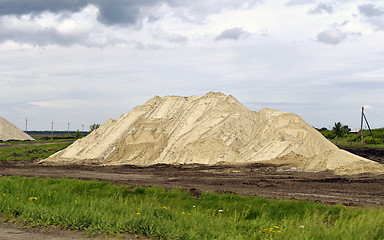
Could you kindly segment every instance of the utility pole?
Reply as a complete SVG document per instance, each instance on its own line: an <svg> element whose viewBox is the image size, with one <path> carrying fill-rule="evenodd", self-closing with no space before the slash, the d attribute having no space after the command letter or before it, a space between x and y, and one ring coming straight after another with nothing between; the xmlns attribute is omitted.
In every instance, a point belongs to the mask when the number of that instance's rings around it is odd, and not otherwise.
<svg viewBox="0 0 384 240"><path fill-rule="evenodd" d="M25 129L26 133L28 133L28 129L27 126L28 128L27 117L26 119L26 129L25 127L26 131Z"/></svg>
<svg viewBox="0 0 384 240"><path fill-rule="evenodd" d="M362 129L363 123L363 117L367 125L371 135L376 146L376 144L377 144L373 135L370 127L366 117L364 113L364 107L362 107L362 111L361 124L361 142L363 145L363 133Z"/></svg>
<svg viewBox="0 0 384 240"><path fill-rule="evenodd" d="M82 124L82 132L84 132L84 124Z"/></svg>
<svg viewBox="0 0 384 240"><path fill-rule="evenodd" d="M364 107L362 107L361 120L361 127L360 131L361 135L361 143L363 146L363 121L364 111Z"/></svg>
<svg viewBox="0 0 384 240"><path fill-rule="evenodd" d="M68 121L68 135L69 133L69 129L70 123Z"/></svg>
<svg viewBox="0 0 384 240"><path fill-rule="evenodd" d="M53 139L53 132L54 126L54 122L51 122L51 139Z"/></svg>
<svg viewBox="0 0 384 240"><path fill-rule="evenodd" d="M370 127L366 117L364 113L363 115L366 122L371 135L376 146L376 144L377 144L373 135Z"/></svg>

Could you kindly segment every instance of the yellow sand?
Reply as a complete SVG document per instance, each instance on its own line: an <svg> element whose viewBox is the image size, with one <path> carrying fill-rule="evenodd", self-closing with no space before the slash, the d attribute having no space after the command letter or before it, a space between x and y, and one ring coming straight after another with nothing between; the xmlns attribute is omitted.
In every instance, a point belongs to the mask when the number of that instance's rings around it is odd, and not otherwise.
<svg viewBox="0 0 384 240"><path fill-rule="evenodd" d="M261 162L275 164L286 164L285 168L308 171L321 171L330 170L338 174L355 174L367 172L374 173L384 173L384 167L380 164L339 149L297 115L265 108L258 112L250 111L233 97L211 92L203 96L181 97L174 96L160 97L156 96L143 105L137 107L115 120L109 120L98 129L87 136L77 141L67 148L49 157L45 162L50 163L66 163L116 165L128 164L137 165L149 165L161 163L172 164L189 164L193 163L208 164L214 164L223 163L236 164Z"/></svg>

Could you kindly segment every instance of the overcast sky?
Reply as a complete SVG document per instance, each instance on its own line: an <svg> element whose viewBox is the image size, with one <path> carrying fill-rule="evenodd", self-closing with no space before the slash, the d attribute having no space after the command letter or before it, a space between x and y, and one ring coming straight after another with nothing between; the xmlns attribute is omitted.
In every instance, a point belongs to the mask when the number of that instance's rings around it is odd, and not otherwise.
<svg viewBox="0 0 384 240"><path fill-rule="evenodd" d="M53 121L55 130L66 130L69 121L71 130L88 130L91 123L102 123L111 118L116 118L157 95L202 95L210 91L218 91L232 95L251 110L258 111L264 107L296 113L314 127L328 127L339 121L353 128L359 127L361 107L366 105L366 115L373 128L384 127L384 2L380 0L271 0L190 0L92 0L0 0L0 115L25 131L25 119L28 118L28 130L50 130Z"/></svg>

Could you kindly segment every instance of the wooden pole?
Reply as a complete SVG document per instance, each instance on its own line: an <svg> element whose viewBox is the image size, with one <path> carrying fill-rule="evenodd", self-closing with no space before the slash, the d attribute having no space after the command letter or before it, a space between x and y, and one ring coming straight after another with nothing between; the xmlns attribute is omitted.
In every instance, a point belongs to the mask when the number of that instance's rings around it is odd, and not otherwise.
<svg viewBox="0 0 384 240"><path fill-rule="evenodd" d="M363 121L364 111L364 107L362 107L361 120L361 131L360 129L361 137L361 143L363 146L364 141L363 143Z"/></svg>

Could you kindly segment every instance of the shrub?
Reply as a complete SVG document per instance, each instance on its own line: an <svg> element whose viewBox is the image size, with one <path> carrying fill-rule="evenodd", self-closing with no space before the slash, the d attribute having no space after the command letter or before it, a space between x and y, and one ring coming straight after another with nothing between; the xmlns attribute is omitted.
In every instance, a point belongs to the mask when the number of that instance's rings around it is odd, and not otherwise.
<svg viewBox="0 0 384 240"><path fill-rule="evenodd" d="M336 138L336 134L334 132L327 130L322 133L325 138L330 139L334 139Z"/></svg>

